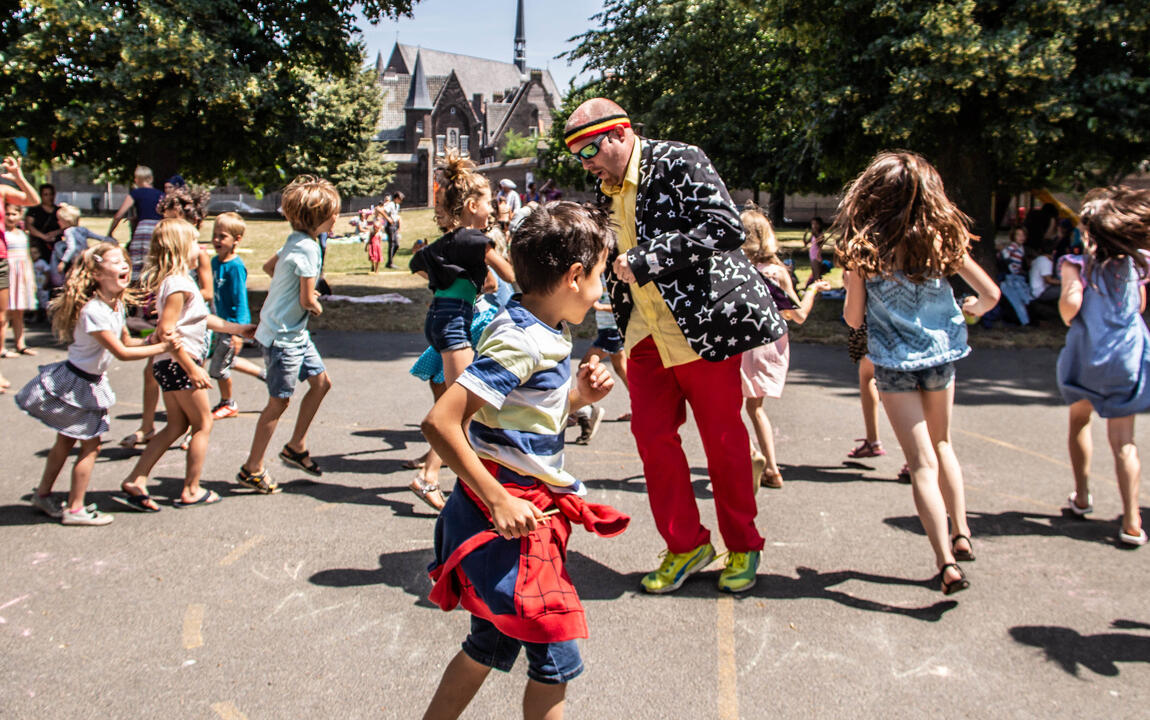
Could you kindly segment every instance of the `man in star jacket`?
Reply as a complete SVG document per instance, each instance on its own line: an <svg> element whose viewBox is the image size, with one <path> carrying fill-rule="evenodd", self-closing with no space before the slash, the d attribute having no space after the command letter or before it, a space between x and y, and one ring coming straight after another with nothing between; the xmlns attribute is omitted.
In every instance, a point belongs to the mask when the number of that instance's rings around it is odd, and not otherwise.
<svg viewBox="0 0 1150 720"><path fill-rule="evenodd" d="M740 250L744 236L738 213L720 177L702 149L684 144L637 137L625 111L611 100L596 98L579 105L565 126L565 142L587 171L596 176L618 228L618 252L606 274L613 308L628 356L633 432L643 464L652 514L668 549L659 568L642 578L643 588L652 593L670 593L716 557L709 530L702 525L679 432L689 403L701 435L716 505L719 530L728 551L727 563L719 578L719 589L737 593L753 586L763 540L755 525L756 508L749 439L741 417L742 400L739 357L742 351L778 340L787 330L765 283Z"/></svg>

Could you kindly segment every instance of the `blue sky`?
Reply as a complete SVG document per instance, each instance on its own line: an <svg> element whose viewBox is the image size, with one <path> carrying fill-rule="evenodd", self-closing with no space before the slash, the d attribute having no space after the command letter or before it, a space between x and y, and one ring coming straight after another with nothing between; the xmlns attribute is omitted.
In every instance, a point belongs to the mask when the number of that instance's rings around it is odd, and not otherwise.
<svg viewBox="0 0 1150 720"><path fill-rule="evenodd" d="M371 25L365 21L361 25L369 61L374 62L377 51L383 51L385 62L397 38L402 43L498 60L512 61L517 0L422 0L414 6L413 17ZM591 28L591 16L602 9L603 0L525 0L525 25L527 60L530 67L549 68L560 90L565 92L569 80L577 76L581 68L569 66L565 60L557 60L554 56L574 46L567 39Z"/></svg>

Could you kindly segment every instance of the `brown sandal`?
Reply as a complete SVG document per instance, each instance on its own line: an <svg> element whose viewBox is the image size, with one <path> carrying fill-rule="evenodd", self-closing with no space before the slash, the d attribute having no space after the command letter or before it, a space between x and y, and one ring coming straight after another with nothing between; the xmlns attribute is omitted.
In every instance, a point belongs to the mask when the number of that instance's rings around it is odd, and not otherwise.
<svg viewBox="0 0 1150 720"><path fill-rule="evenodd" d="M417 475L415 479L409 484L409 488L412 492L437 513L441 511L445 505L445 501L437 484L425 482L421 476Z"/></svg>
<svg viewBox="0 0 1150 720"><path fill-rule="evenodd" d="M764 487L771 489L781 489L783 486L783 478L781 472L777 473L771 473L767 470L764 470L762 474L760 484Z"/></svg>

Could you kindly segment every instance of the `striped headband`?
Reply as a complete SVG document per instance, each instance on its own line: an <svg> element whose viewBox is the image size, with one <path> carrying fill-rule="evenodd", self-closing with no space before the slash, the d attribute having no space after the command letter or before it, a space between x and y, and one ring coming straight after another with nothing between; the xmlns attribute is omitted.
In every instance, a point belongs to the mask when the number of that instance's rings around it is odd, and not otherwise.
<svg viewBox="0 0 1150 720"><path fill-rule="evenodd" d="M570 150L572 145L583 139L606 132L616 127L632 127L629 118L626 114L616 114L587 123L572 129L565 134L565 142Z"/></svg>

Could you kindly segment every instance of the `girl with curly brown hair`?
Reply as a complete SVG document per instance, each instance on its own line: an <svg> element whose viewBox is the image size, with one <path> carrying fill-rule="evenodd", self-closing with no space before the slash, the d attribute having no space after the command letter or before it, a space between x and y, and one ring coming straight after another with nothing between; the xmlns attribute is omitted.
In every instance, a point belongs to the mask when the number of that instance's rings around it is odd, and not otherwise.
<svg viewBox="0 0 1150 720"><path fill-rule="evenodd" d="M974 560L966 514L962 472L950 442L950 424L954 393L955 361L969 354L964 315L978 317L998 303L999 289L969 254L969 219L946 196L939 173L920 155L903 151L880 153L846 191L832 233L838 237L836 256L847 271L844 317L850 327L868 326L868 357L875 366L875 377L885 410L908 462L917 512L935 553L942 590L947 595L970 586L956 560ZM963 301L961 311L946 277L957 273L977 293ZM947 515L953 523L948 538Z"/></svg>

